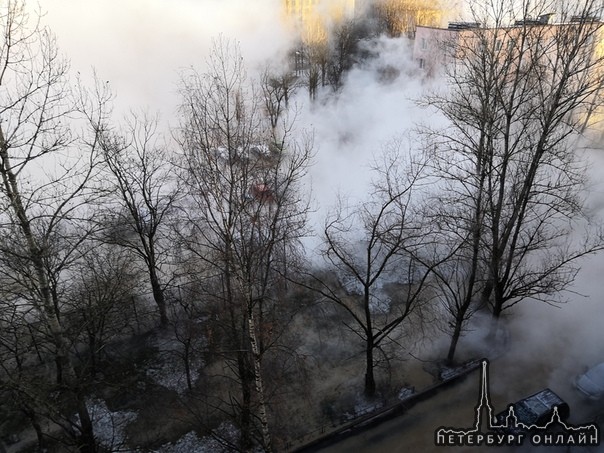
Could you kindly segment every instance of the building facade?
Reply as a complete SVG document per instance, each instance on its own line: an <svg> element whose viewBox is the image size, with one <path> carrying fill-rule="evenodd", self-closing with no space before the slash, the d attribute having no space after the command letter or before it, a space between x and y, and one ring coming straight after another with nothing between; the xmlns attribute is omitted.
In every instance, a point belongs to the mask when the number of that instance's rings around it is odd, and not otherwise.
<svg viewBox="0 0 604 453"><path fill-rule="evenodd" d="M553 14L547 14L535 19L519 20L510 25L488 28L472 22L453 22L446 28L418 26L413 47L413 58L424 77L434 77L447 73L452 74L458 70L467 70L472 67L477 68L495 67L505 77L511 77L530 66L534 74L555 83L556 74L562 61L574 62L583 68L573 83L591 85L589 98L584 99L585 110L575 112L575 118L582 131L590 129L604 130L604 44L604 22L592 17L573 17L562 23L552 23Z"/></svg>
<svg viewBox="0 0 604 453"><path fill-rule="evenodd" d="M332 24L340 22L346 19L353 18L355 14L356 0L284 0L284 12L286 19L289 23L299 34L303 42L307 43L322 42L327 38L329 28Z"/></svg>

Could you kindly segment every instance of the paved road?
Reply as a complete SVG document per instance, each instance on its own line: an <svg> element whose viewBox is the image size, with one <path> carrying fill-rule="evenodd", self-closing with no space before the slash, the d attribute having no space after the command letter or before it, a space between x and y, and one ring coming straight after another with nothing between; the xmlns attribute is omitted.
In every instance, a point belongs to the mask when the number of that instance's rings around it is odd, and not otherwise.
<svg viewBox="0 0 604 453"><path fill-rule="evenodd" d="M483 451L486 447L436 447L434 441L434 432L439 426L466 428L473 426L475 409L480 388L480 373L476 371L468 375L464 380L453 386L445 389L429 400L418 404L403 415L382 424L368 431L360 433L332 446L319 450L322 453L341 453L345 452L364 453L430 452L441 453L454 452L458 453ZM580 424L591 419L598 413L604 410L604 407L584 402L572 387L572 373L557 373L554 379L550 377L553 371L550 366L536 362L530 363L520 363L516 360L502 358L490 364L490 380L491 396L496 412L506 409L507 404L532 394L548 386L552 388L571 405L570 424ZM537 451L541 453L552 450L544 447L538 449L530 446L530 441L528 446L512 448L500 447L494 450L499 452L520 451ZM572 449L578 451L604 452L604 446L590 449ZM561 452L572 450L561 447L553 450Z"/></svg>

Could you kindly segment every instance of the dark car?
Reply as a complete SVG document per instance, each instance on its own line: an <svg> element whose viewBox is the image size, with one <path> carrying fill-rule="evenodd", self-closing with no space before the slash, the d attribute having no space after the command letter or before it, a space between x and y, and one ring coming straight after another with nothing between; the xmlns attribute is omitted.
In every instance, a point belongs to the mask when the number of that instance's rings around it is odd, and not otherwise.
<svg viewBox="0 0 604 453"><path fill-rule="evenodd" d="M570 409L567 403L562 400L558 395L548 388L543 390L512 404L514 414L516 418L516 424L507 424L510 408L496 415L497 424L505 431L515 433L524 431L528 428L542 428L553 420L554 408L557 407L560 420L565 421L570 416ZM513 422L511 418L509 420Z"/></svg>

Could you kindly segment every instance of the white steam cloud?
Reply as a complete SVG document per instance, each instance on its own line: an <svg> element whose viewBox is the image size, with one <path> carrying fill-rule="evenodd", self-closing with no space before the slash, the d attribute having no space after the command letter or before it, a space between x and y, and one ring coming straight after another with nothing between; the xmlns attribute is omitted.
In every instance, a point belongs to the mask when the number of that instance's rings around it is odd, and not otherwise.
<svg viewBox="0 0 604 453"><path fill-rule="evenodd" d="M173 115L177 105L176 83L179 71L188 67L202 67L211 47L211 41L222 33L226 38L238 40L244 56L250 67L284 52L290 44L290 38L283 24L281 0L178 0L174 1L154 0L77 0L39 0L44 17L42 23L49 26L57 37L60 50L72 61L72 69L88 75L94 67L101 80L107 80L117 96L115 103L118 111L126 111L132 108L148 108L152 111L161 111L164 116ZM29 6L33 10L34 1Z"/></svg>
<svg viewBox="0 0 604 453"><path fill-rule="evenodd" d="M179 70L192 66L202 69L213 39L220 35L239 40L244 57L251 69L276 56L282 57L294 40L282 24L281 0L103 0L40 0L41 9L47 13L42 21L56 33L61 51L72 60L73 69L87 75L93 66L102 80L108 80L117 95L115 108L119 111L143 108L161 112L162 117L172 123L178 102L176 91ZM301 106L299 128L314 128L317 154L311 173L316 210L310 222L320 228L328 208L334 204L338 190L348 195L352 201L361 201L366 194L370 177L369 165L384 143L411 130L418 121L428 121L426 112L415 104L423 89L422 82L410 75L414 68L407 39L382 38L372 44L380 56L351 70L339 96L320 96L323 100L311 105L303 88L295 100ZM512 330L522 347L524 361L548 353L563 367L573 368L581 364L590 365L604 360L601 346L604 339L600 321L604 318L602 282L604 260L601 254L584 261L574 289L589 297L572 296L570 302L557 309L528 301L516 307ZM604 215L604 184L595 184L590 187L589 205ZM592 174L600 180L604 162L599 152L588 153L593 160Z"/></svg>
<svg viewBox="0 0 604 453"><path fill-rule="evenodd" d="M311 169L313 193L318 209L313 217L313 224L320 227L328 209L335 204L338 192L346 196L352 204L365 200L371 177L370 166L374 157L388 141L399 136L412 127L419 109L413 99L421 88L419 82L408 76L412 66L408 40L402 38L396 39L382 38L371 45L380 57L354 68L346 77L343 89L337 96L331 96L327 87L325 101L314 105L306 102L300 118L302 126L315 130L315 143L317 150L315 164ZM308 95L302 91L297 99L304 99Z"/></svg>

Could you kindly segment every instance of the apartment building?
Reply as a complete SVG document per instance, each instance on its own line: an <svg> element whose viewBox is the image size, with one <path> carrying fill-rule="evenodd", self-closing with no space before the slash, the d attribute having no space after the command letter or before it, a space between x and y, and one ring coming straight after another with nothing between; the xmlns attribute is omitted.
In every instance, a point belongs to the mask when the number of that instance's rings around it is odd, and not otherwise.
<svg viewBox="0 0 604 453"><path fill-rule="evenodd" d="M531 49L536 58L543 58L556 52L556 40L574 27L581 26L594 27L590 39L585 41L585 51L596 56L602 56L604 48L604 23L597 19L575 17L564 23L552 23L553 14L546 14L536 19L529 19L518 21L508 26L491 28L485 27L476 22L450 22L447 28L432 27L419 25L416 32L413 48L413 58L416 62L418 67L428 76L436 75L458 59L466 57L465 53L478 51L478 46L493 46L488 51L500 58L509 58L510 55L519 54L518 50L522 45L525 50ZM532 43L536 43L536 47L532 48Z"/></svg>
<svg viewBox="0 0 604 453"><path fill-rule="evenodd" d="M583 126L583 131L597 124L597 129L604 129L604 83L603 79L604 63L604 23L599 18L585 17L572 17L566 22L553 22L554 14L547 14L534 19L519 20L507 26L488 28L474 22L452 22L445 28L418 26L413 47L413 57L420 71L427 77L431 77L460 68L467 69L466 59L484 57L493 64L500 66L501 73L510 78L516 71L502 69L507 65L513 68L520 68L524 65L538 66L544 77L555 81L555 74L560 56L569 61L579 62L589 71L582 71L574 83L590 84L596 88L585 102L586 108L580 112L575 112ZM571 59L569 53L578 49L580 53Z"/></svg>
<svg viewBox="0 0 604 453"><path fill-rule="evenodd" d="M291 26L295 28L304 42L309 43L323 41L327 36L327 32L331 23L336 23L345 19L354 17L356 5L356 0L284 0L284 12L287 20Z"/></svg>

